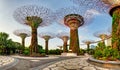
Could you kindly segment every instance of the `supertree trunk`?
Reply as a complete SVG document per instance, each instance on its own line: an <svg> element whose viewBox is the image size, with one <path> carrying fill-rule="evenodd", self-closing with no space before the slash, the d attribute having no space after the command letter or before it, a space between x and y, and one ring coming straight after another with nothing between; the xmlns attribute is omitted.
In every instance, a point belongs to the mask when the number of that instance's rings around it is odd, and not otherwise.
<svg viewBox="0 0 120 70"><path fill-rule="evenodd" d="M48 41L50 40L45 40L45 52L48 56Z"/></svg>
<svg viewBox="0 0 120 70"><path fill-rule="evenodd" d="M58 37L63 40L63 46L61 48L63 47L63 53L67 53L68 51L68 46L67 48L68 44L67 43L69 39L70 34L66 32L62 32L58 33L57 37Z"/></svg>
<svg viewBox="0 0 120 70"><path fill-rule="evenodd" d="M68 52L67 43L67 41L64 41L63 48L63 52Z"/></svg>
<svg viewBox="0 0 120 70"><path fill-rule="evenodd" d="M112 14L112 47L116 49L120 50L120 6L115 6L117 7L113 7L110 11L111 16Z"/></svg>
<svg viewBox="0 0 120 70"><path fill-rule="evenodd" d="M24 49L25 47L25 37L23 37L22 40L22 45Z"/></svg>
<svg viewBox="0 0 120 70"><path fill-rule="evenodd" d="M37 37L37 28L33 28L32 26L32 36L30 48L30 54L32 54L32 52L38 53L36 52L38 52L37 49L38 44Z"/></svg>
<svg viewBox="0 0 120 70"><path fill-rule="evenodd" d="M90 48L90 44L87 44L87 53L89 53Z"/></svg>
<svg viewBox="0 0 120 70"><path fill-rule="evenodd" d="M70 50L71 48L73 53L77 53L78 55L79 51L79 42L78 33L78 29L70 29Z"/></svg>

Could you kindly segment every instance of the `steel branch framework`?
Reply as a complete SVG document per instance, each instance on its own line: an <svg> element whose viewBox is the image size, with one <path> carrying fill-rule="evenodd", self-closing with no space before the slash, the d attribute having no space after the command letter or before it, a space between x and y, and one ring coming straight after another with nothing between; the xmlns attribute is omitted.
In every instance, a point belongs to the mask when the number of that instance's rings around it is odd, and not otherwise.
<svg viewBox="0 0 120 70"><path fill-rule="evenodd" d="M19 23L28 25L30 24L26 23L26 17L31 16L36 16L41 18L42 20L41 24L38 26L46 26L50 24L51 24L51 21L52 23L54 18L53 14L52 10L51 10L47 8L42 6L32 5L25 5L27 6L22 6L19 8L18 8L15 10L13 15L16 21L21 22Z"/></svg>
<svg viewBox="0 0 120 70"><path fill-rule="evenodd" d="M21 34L26 34L26 38L27 37L31 36L31 32L29 30L25 29L17 29L19 30L15 30L13 33L18 36L21 36Z"/></svg>
<svg viewBox="0 0 120 70"><path fill-rule="evenodd" d="M110 7L117 5L119 5L120 4L120 0L71 0L72 2L79 5L80 6L84 6L90 9L94 9L99 11L103 13L105 13L109 11Z"/></svg>
<svg viewBox="0 0 120 70"><path fill-rule="evenodd" d="M95 15L97 15L99 12L93 9L89 9L87 10L83 8L87 8L83 6L79 7L72 6L70 7L63 8L56 10L55 15L56 21L59 23L64 24L64 17L69 14L79 14L80 15L84 18L85 22L84 20L84 25L82 26L85 26L91 23L92 23L93 20Z"/></svg>

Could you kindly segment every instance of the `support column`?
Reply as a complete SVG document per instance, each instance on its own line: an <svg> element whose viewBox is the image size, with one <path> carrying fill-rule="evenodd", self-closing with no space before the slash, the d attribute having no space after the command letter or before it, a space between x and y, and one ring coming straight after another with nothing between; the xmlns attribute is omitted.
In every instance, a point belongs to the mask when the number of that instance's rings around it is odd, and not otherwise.
<svg viewBox="0 0 120 70"><path fill-rule="evenodd" d="M112 8L111 7L110 14L112 17L112 47L116 49L120 50L120 5L118 6L116 6Z"/></svg>
<svg viewBox="0 0 120 70"><path fill-rule="evenodd" d="M78 29L70 29L70 49L71 49L73 53L75 53L79 54L79 48L80 50L79 45L79 40L78 33Z"/></svg>

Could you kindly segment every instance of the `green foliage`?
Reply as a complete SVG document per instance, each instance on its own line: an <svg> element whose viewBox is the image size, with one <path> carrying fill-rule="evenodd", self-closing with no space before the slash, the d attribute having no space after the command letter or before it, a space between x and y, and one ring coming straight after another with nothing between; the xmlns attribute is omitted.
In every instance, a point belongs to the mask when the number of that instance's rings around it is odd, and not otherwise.
<svg viewBox="0 0 120 70"><path fill-rule="evenodd" d="M120 28L119 24L120 18L120 13L119 12L120 10L118 9L119 10L115 10L112 15L112 47L118 49L120 52Z"/></svg>
<svg viewBox="0 0 120 70"><path fill-rule="evenodd" d="M84 49L80 49L80 55L84 55L84 54L86 51Z"/></svg>
<svg viewBox="0 0 120 70"><path fill-rule="evenodd" d="M17 42L12 41L12 39L8 39L9 35L7 33L1 32L0 33L0 54L7 55L16 53L16 50L22 50L19 48L22 48L21 44Z"/></svg>
<svg viewBox="0 0 120 70"><path fill-rule="evenodd" d="M87 52L91 55L92 55L96 52L95 51L94 49L89 49L89 52Z"/></svg>
<svg viewBox="0 0 120 70"><path fill-rule="evenodd" d="M59 54L61 54L61 50L60 49L57 49L53 50L49 50L49 54L61 55Z"/></svg>
<svg viewBox="0 0 120 70"><path fill-rule="evenodd" d="M41 45L38 45L38 53L42 54L46 52L45 51Z"/></svg>
<svg viewBox="0 0 120 70"><path fill-rule="evenodd" d="M97 47L95 48L95 52L93 56L95 57L93 58L104 60L117 60L120 56L120 54L118 50L117 49L113 49L111 46L106 46L102 43L99 43Z"/></svg>
<svg viewBox="0 0 120 70"><path fill-rule="evenodd" d="M30 49L27 47L25 47L23 54L26 55L30 55Z"/></svg>

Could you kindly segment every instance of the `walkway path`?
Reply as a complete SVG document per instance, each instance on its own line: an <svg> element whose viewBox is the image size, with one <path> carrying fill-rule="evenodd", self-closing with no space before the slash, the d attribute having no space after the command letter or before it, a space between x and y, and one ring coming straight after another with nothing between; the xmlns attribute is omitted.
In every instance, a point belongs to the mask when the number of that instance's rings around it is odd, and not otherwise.
<svg viewBox="0 0 120 70"><path fill-rule="evenodd" d="M15 59L11 57L7 56L0 56L0 70L4 70L10 68L10 67L15 65L16 63L17 65L18 60Z"/></svg>
<svg viewBox="0 0 120 70"><path fill-rule="evenodd" d="M19 59L19 61L16 65L11 67L11 68L8 69L8 68L5 70L116 70L118 69L109 69L96 66L91 64L87 62L88 57L85 56L71 57L55 56L45 57L29 57L15 56L11 56L18 59ZM10 62L11 57L6 59L4 59L5 57L2 59L2 61L7 60L6 62L8 62L6 63ZM0 69L0 70L4 70L5 69ZM13 57L12 59L14 60ZM118 70L119 70L120 70L119 68Z"/></svg>
<svg viewBox="0 0 120 70"><path fill-rule="evenodd" d="M67 59L76 58L74 57L61 57L57 56L43 57L35 57L37 58L33 57L27 57L15 56L11 56L16 58L19 59L19 63L16 65L6 70L41 70L47 66L56 62Z"/></svg>
<svg viewBox="0 0 120 70"><path fill-rule="evenodd" d="M61 61L53 64L43 69L44 70L116 70L118 69L109 69L96 66L88 63L87 60L89 58L85 57L81 57L77 58L71 59ZM120 70L119 68L118 70L119 70ZM40 69L39 68L39 70L40 70Z"/></svg>

